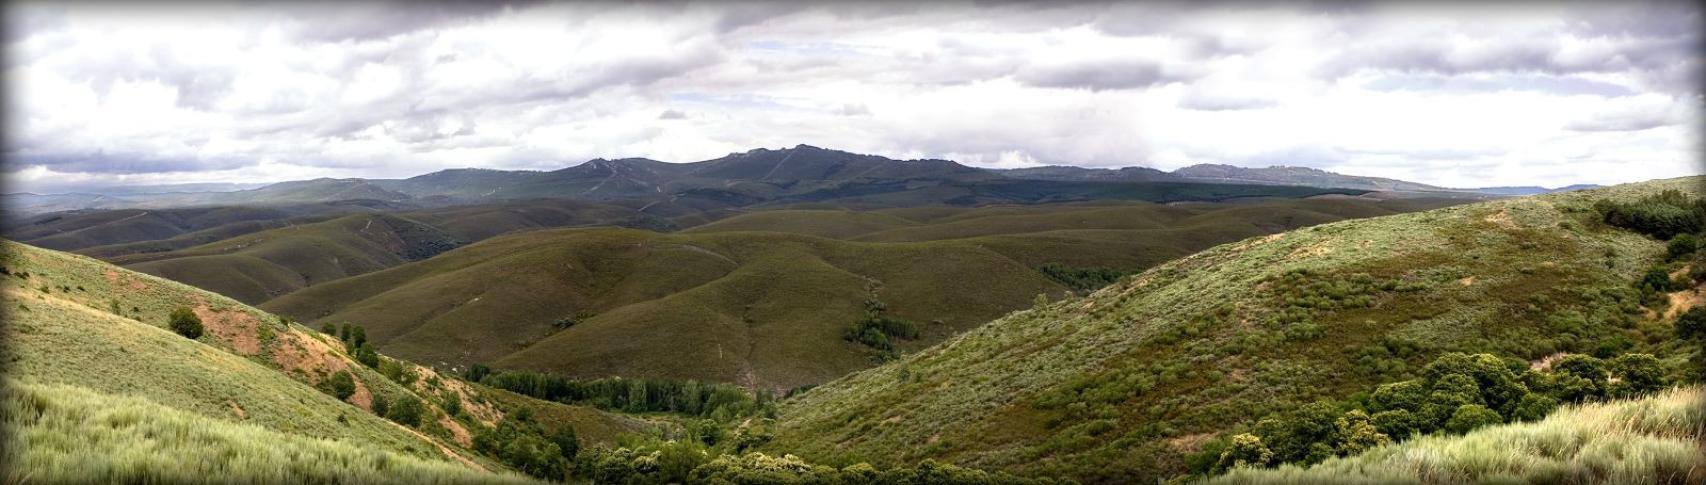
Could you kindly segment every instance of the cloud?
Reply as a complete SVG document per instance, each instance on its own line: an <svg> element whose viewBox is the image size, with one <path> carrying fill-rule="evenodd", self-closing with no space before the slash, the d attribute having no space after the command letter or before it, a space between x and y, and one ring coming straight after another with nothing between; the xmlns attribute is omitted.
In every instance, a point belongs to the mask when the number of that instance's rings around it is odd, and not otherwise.
<svg viewBox="0 0 1706 485"><path fill-rule="evenodd" d="M1119 59L1113 60L1027 66L1019 71L1015 78L1026 85L1048 88L1069 88L1097 90L1109 90L1143 88L1171 82L1186 81L1187 77L1168 71L1159 63L1142 59Z"/></svg>
<svg viewBox="0 0 1706 485"><path fill-rule="evenodd" d="M982 166L1049 164L1176 167L1194 163L1297 164L1450 185L1558 185L1699 173L1701 119L1699 8L1680 4L1496 6L1399 4L1118 3L820 4L755 2L732 3L291 3L133 7L123 5L24 3L8 11L6 176L106 185L119 181L224 182L331 176L405 176L456 167L551 169L598 157L695 161L755 148L807 144L903 158L944 158Z"/></svg>

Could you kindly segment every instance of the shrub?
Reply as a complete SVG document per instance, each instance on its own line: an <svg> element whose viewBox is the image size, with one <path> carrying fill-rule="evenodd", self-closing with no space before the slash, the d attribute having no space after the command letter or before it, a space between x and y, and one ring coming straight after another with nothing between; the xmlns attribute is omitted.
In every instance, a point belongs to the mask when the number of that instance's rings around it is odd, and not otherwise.
<svg viewBox="0 0 1706 485"><path fill-rule="evenodd" d="M187 338L196 339L200 337L204 330L201 319L188 307L178 307L171 312L169 316L169 328L173 331Z"/></svg>
<svg viewBox="0 0 1706 485"><path fill-rule="evenodd" d="M340 400L345 400L355 393L356 387L352 375L347 371L338 371L328 379L330 391L333 396Z"/></svg>
<svg viewBox="0 0 1706 485"><path fill-rule="evenodd" d="M337 334L336 326L328 321L327 323L322 324L320 329L321 333L331 336L336 336Z"/></svg>
<svg viewBox="0 0 1706 485"><path fill-rule="evenodd" d="M406 396L390 406L385 416L389 420L409 426L420 426L423 410L423 404L419 399L412 396Z"/></svg>
<svg viewBox="0 0 1706 485"><path fill-rule="evenodd" d="M1700 247L1700 240L1692 234L1679 234L1672 238L1667 245L1667 257L1671 260L1677 260L1694 254Z"/></svg>
<svg viewBox="0 0 1706 485"><path fill-rule="evenodd" d="M1682 339L1697 339L1706 340L1706 306L1696 306L1678 316L1673 327L1678 337Z"/></svg>
<svg viewBox="0 0 1706 485"><path fill-rule="evenodd" d="M1338 441L1337 453L1341 455L1357 454L1372 448L1391 443L1390 437L1382 433L1372 424L1371 419L1366 413L1360 410L1353 410L1341 416L1336 422L1336 429Z"/></svg>
<svg viewBox="0 0 1706 485"><path fill-rule="evenodd" d="M1531 393L1526 395L1515 405L1510 414L1511 421L1536 421L1541 419L1558 407L1558 400L1546 395L1538 393Z"/></svg>
<svg viewBox="0 0 1706 485"><path fill-rule="evenodd" d="M571 426L563 426L551 435L550 440L557 445L560 451L561 456L568 460L573 460L578 453L579 443L577 433L575 429Z"/></svg>
<svg viewBox="0 0 1706 485"><path fill-rule="evenodd" d="M1619 380L1617 384L1621 391L1616 393L1620 397L1627 397L1655 392L1666 388L1669 384L1664 366L1654 355L1634 353L1618 356L1609 363L1613 373Z"/></svg>
<svg viewBox="0 0 1706 485"><path fill-rule="evenodd" d="M1233 436L1230 442L1220 456L1215 466L1216 471L1240 467L1259 467L1266 466L1273 458L1273 454L1258 436L1246 433Z"/></svg>
<svg viewBox="0 0 1706 485"><path fill-rule="evenodd" d="M371 368L377 368L380 364L380 360L378 354L373 348L370 343L364 342L356 349L353 356L355 360Z"/></svg>
<svg viewBox="0 0 1706 485"><path fill-rule="evenodd" d="M1331 447L1324 444L1334 442L1338 414L1333 403L1322 401L1308 404L1286 413L1265 418L1257 423L1256 432L1273 453L1273 459L1282 462L1308 461L1315 456L1312 444L1323 444L1331 454Z"/></svg>
<svg viewBox="0 0 1706 485"><path fill-rule="evenodd" d="M491 374L491 368L481 363L474 363L467 368L463 374L464 379L470 382L479 382L486 376Z"/></svg>
<svg viewBox="0 0 1706 485"><path fill-rule="evenodd" d="M1503 423L1503 418L1496 412L1484 406L1471 404L1461 406L1454 412L1446 424L1445 429L1450 432L1458 434L1466 433L1484 426Z"/></svg>
<svg viewBox="0 0 1706 485"><path fill-rule="evenodd" d="M1371 422L1380 433L1395 439L1405 439L1424 430L1423 419L1412 411L1403 409L1380 411L1371 416Z"/></svg>

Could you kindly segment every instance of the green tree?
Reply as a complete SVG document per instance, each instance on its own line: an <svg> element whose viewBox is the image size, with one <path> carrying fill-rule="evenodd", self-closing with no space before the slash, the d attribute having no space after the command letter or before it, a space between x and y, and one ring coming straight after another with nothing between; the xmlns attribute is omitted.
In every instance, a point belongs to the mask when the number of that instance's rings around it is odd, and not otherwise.
<svg viewBox="0 0 1706 485"><path fill-rule="evenodd" d="M1685 233L1677 235L1671 239L1667 245L1667 255L1669 260L1678 260L1692 255L1700 248L1701 244L1700 240L1692 234Z"/></svg>
<svg viewBox="0 0 1706 485"><path fill-rule="evenodd" d="M1266 466L1273 458L1273 454L1258 436L1246 433L1233 436L1230 442L1220 456L1215 466L1216 471L1240 467L1259 467Z"/></svg>
<svg viewBox="0 0 1706 485"><path fill-rule="evenodd" d="M1379 412L1390 410L1400 410L1419 411L1427 399L1428 395L1423 382L1418 380L1404 381L1379 385L1371 395L1368 405L1371 411Z"/></svg>
<svg viewBox="0 0 1706 485"><path fill-rule="evenodd" d="M1536 421L1542 419L1558 406L1558 400L1549 396L1539 393L1531 393L1524 396L1513 409L1510 415L1511 421Z"/></svg>
<svg viewBox="0 0 1706 485"><path fill-rule="evenodd" d="M1380 433L1395 439L1406 439L1417 433L1421 432L1426 426L1424 419L1412 411L1403 409L1393 409L1395 410L1380 411L1371 416L1371 422Z"/></svg>
<svg viewBox="0 0 1706 485"><path fill-rule="evenodd" d="M322 324L320 331L324 334L331 336L335 336L337 332L336 331L336 326L329 322Z"/></svg>
<svg viewBox="0 0 1706 485"><path fill-rule="evenodd" d="M364 327L357 325L351 325L349 344L352 348L358 348L367 343L367 340Z"/></svg>
<svg viewBox="0 0 1706 485"><path fill-rule="evenodd" d="M419 426L424 410L423 404L419 399L412 396L406 396L391 405L385 417L390 420L398 423L410 426Z"/></svg>
<svg viewBox="0 0 1706 485"><path fill-rule="evenodd" d="M573 460L578 453L579 447L579 441L575 427L564 425L551 435L551 441L557 445L560 451L562 457L568 460Z"/></svg>
<svg viewBox="0 0 1706 485"><path fill-rule="evenodd" d="M329 385L332 395L341 400L345 400L355 393L356 387L352 375L347 371L339 371L333 374L329 380Z"/></svg>
<svg viewBox="0 0 1706 485"><path fill-rule="evenodd" d="M1377 429L1373 424L1370 416L1361 410L1352 410L1342 415L1336 422L1336 431L1338 439L1338 443L1335 451L1340 455L1351 455L1360 453L1376 447L1391 443L1391 438Z"/></svg>
<svg viewBox="0 0 1706 485"><path fill-rule="evenodd" d="M1618 384L1622 391L1620 397L1624 397L1655 392L1666 388L1669 384L1664 366L1660 360L1651 354L1634 353L1618 356L1609 363L1614 374L1619 380Z"/></svg>
<svg viewBox="0 0 1706 485"><path fill-rule="evenodd" d="M1695 339L1706 340L1706 306L1696 306L1679 315L1674 322L1674 330L1680 339Z"/></svg>
<svg viewBox="0 0 1706 485"><path fill-rule="evenodd" d="M1579 354L1571 354L1559 359L1553 366L1553 389L1561 401L1576 402L1603 397L1608 377L1605 363L1601 359Z"/></svg>
<svg viewBox="0 0 1706 485"><path fill-rule="evenodd" d="M1256 433L1273 453L1273 457L1277 462L1286 463L1309 460L1318 454L1312 445L1321 444L1327 447L1328 454L1331 455L1331 443L1335 442L1336 422L1339 414L1332 402L1318 401L1300 407L1289 412L1261 419L1256 426Z"/></svg>
<svg viewBox="0 0 1706 485"><path fill-rule="evenodd" d="M377 368L380 364L379 356L370 343L364 342L357 347L353 357L359 362L371 368Z"/></svg>
<svg viewBox="0 0 1706 485"><path fill-rule="evenodd" d="M169 314L168 323L171 330L187 338L196 339L200 337L204 330L201 319L189 307L178 307Z"/></svg>
<svg viewBox="0 0 1706 485"><path fill-rule="evenodd" d="M1503 423L1503 418L1496 412L1484 406L1471 404L1458 407L1446 424L1445 429L1452 433L1462 434L1484 426Z"/></svg>

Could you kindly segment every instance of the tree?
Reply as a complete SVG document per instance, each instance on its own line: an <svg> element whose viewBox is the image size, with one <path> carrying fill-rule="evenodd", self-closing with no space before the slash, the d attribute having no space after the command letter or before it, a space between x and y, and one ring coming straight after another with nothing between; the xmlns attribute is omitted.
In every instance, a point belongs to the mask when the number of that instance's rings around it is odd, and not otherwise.
<svg viewBox="0 0 1706 485"><path fill-rule="evenodd" d="M1230 442L1222 453L1215 467L1216 471L1240 467L1259 467L1266 466L1273 458L1273 454L1264 444L1261 438L1255 435L1245 433L1233 436Z"/></svg>
<svg viewBox="0 0 1706 485"><path fill-rule="evenodd" d="M1674 324L1674 329L1679 339L1695 339L1706 340L1706 306L1696 306L1678 316Z"/></svg>
<svg viewBox="0 0 1706 485"><path fill-rule="evenodd" d="M385 417L390 420L398 423L410 426L419 426L423 411L423 404L419 399L412 396L406 396L395 403L391 405Z"/></svg>
<svg viewBox="0 0 1706 485"><path fill-rule="evenodd" d="M487 375L491 374L491 368L482 363L474 363L469 366L464 373L464 379L470 382L478 383Z"/></svg>
<svg viewBox="0 0 1706 485"><path fill-rule="evenodd" d="M1543 418L1558 406L1558 400L1546 395L1538 393L1531 393L1524 396L1513 408L1510 417L1512 421L1536 421Z"/></svg>
<svg viewBox="0 0 1706 485"><path fill-rule="evenodd" d="M324 334L331 336L335 336L337 333L335 324L328 322L321 325L320 331Z"/></svg>
<svg viewBox="0 0 1706 485"><path fill-rule="evenodd" d="M1609 364L1619 381L1619 387L1623 389L1623 397L1634 395L1650 393L1661 390L1669 385L1664 367L1660 360L1651 354L1624 354L1613 359Z"/></svg>
<svg viewBox="0 0 1706 485"><path fill-rule="evenodd" d="M367 340L364 327L357 325L351 325L349 345L353 348L358 348L367 342Z"/></svg>
<svg viewBox="0 0 1706 485"><path fill-rule="evenodd" d="M351 324L345 322L338 326L338 334L339 339L347 344L350 339L350 330Z"/></svg>
<svg viewBox="0 0 1706 485"><path fill-rule="evenodd" d="M1341 416L1336 422L1336 430L1338 437L1336 452L1341 455L1351 455L1360 453L1369 449L1391 443L1391 438L1387 435L1380 432L1372 423L1368 414L1361 410L1352 410Z"/></svg>
<svg viewBox="0 0 1706 485"><path fill-rule="evenodd" d="M1554 389L1561 401L1575 402L1604 396L1607 377L1606 366L1602 360L1587 355L1573 354L1560 359L1552 366L1553 372Z"/></svg>
<svg viewBox="0 0 1706 485"><path fill-rule="evenodd" d="M355 393L356 387L352 375L347 371L337 371L329 380L329 386L333 396L340 400L345 400Z"/></svg>
<svg viewBox="0 0 1706 485"><path fill-rule="evenodd" d="M187 338L196 339L200 337L204 330L201 319L189 307L178 307L169 314L169 328L173 331Z"/></svg>
<svg viewBox="0 0 1706 485"><path fill-rule="evenodd" d="M355 349L353 357L359 362L371 368L377 368L380 364L379 356L369 342L365 342Z"/></svg>
<svg viewBox="0 0 1706 485"><path fill-rule="evenodd" d="M1410 380L1379 385L1370 397L1369 409L1377 413L1392 410L1400 410L1419 411L1427 399L1428 395L1422 382L1417 380Z"/></svg>
<svg viewBox="0 0 1706 485"><path fill-rule="evenodd" d="M1305 405L1286 413L1261 419L1256 426L1256 433L1273 453L1273 458L1278 462L1285 463L1309 460L1317 455L1312 445L1323 444L1331 455L1331 443L1335 442L1336 421L1339 414L1332 402L1319 401Z"/></svg>
<svg viewBox="0 0 1706 485"><path fill-rule="evenodd" d="M1469 404L1461 406L1454 412L1446 424L1445 429L1450 432L1460 434L1465 433L1484 426L1503 423L1503 418L1497 412L1480 405Z"/></svg>
<svg viewBox="0 0 1706 485"><path fill-rule="evenodd" d="M387 416L389 409L389 402L381 395L375 393L372 397L371 408L373 413L378 416L383 417Z"/></svg>
<svg viewBox="0 0 1706 485"><path fill-rule="evenodd" d="M1401 409L1396 409L1378 412L1371 416L1371 422L1380 433L1392 438L1404 439L1422 431L1425 426L1423 419L1412 411Z"/></svg>
<svg viewBox="0 0 1706 485"><path fill-rule="evenodd" d="M1700 240L1692 234L1685 233L1677 235L1671 239L1667 245L1667 253L1668 259L1673 260L1681 259L1694 253L1700 248L1701 244Z"/></svg>
<svg viewBox="0 0 1706 485"><path fill-rule="evenodd" d="M577 433L574 427L565 425L551 435L551 441L557 445L563 458L567 460L573 460L578 453L579 447L579 443Z"/></svg>

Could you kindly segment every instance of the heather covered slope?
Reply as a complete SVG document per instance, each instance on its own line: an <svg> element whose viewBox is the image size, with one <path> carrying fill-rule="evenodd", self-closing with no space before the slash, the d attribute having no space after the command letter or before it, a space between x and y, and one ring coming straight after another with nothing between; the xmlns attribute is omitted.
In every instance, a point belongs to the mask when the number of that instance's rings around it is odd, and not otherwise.
<svg viewBox="0 0 1706 485"><path fill-rule="evenodd" d="M928 458L1028 474L1070 476L1089 481L1142 481L1184 474L1183 457L1209 438L1251 425L1256 418L1321 398L1343 399L1374 384L1402 379L1446 351L1487 352L1534 361L1557 352L1592 352L1608 344L1613 351L1667 340L1670 314L1643 309L1634 282L1665 255L1664 243L1601 223L1591 205L1600 197L1627 202L1671 188L1700 197L1703 179L1696 177L1499 201L1369 219L1344 221L1222 245L1151 269L1083 298L1049 303L1009 315L911 356L822 385L784 403L772 449L830 462L857 458L875 463L906 463ZM1664 355L1672 362L1687 355Z"/></svg>
<svg viewBox="0 0 1706 485"><path fill-rule="evenodd" d="M8 378L26 391L7 405L39 410L7 425L23 427L24 453L19 464L43 467L25 474L76 481L110 469L109 480L188 476L206 467L232 466L233 476L269 481L280 472L292 481L321 472L304 460L319 456L347 457L354 468L377 466L374 470L351 470L357 475L386 472L392 465L403 477L416 472L433 475L422 480L480 481L501 479L480 470L502 471L505 466L471 449L470 434L499 421L520 405L583 415L609 424L587 426L586 441L611 441L619 431L645 432L649 424L592 410L540 402L518 403L485 397L487 391L406 362L394 362L401 373L419 377L401 382L355 360L340 341L224 297L84 257L5 242L0 287L8 304L4 335ZM158 469L159 463L120 450L134 446L153 446L155 450L206 451L212 456L186 458L185 469ZM203 323L204 334L191 340L164 328L169 311L189 307ZM406 426L379 416L382 403L420 402L420 424ZM297 442L302 452L232 458L257 445L248 438ZM122 419L127 425L81 441L91 419ZM351 376L352 392L342 400L326 391L340 372ZM444 406L456 394L456 413ZM162 416L150 410L162 407L174 410ZM136 442L149 433L157 433L151 442ZM147 419L102 417L142 415ZM63 445L87 441L86 447Z"/></svg>
<svg viewBox="0 0 1706 485"><path fill-rule="evenodd" d="M611 229L550 230L503 236L422 261L305 290L265 303L266 308L307 320L366 324L386 351L425 361L465 364L479 362L593 377L611 375L694 378L784 389L821 382L872 364L876 351L843 339L843 332L863 316L868 298L883 303L890 315L917 323L920 336L893 342L900 350L915 350L1029 303L1040 292L1056 298L1070 288L1037 269L1050 264L1132 271L1220 242L1351 217L1380 215L1445 201L1275 200L1181 206L1128 202L974 208L901 209L892 211L796 210L756 211L673 234Z"/></svg>
<svg viewBox="0 0 1706 485"><path fill-rule="evenodd" d="M1680 389L1650 397L1588 405L1560 410L1541 421L1490 427L1457 437L1426 437L1307 467L1287 466L1272 470L1240 469L1210 481L1215 484L1263 484L1490 483L1700 483L1706 480L1706 390L1696 387Z"/></svg>

